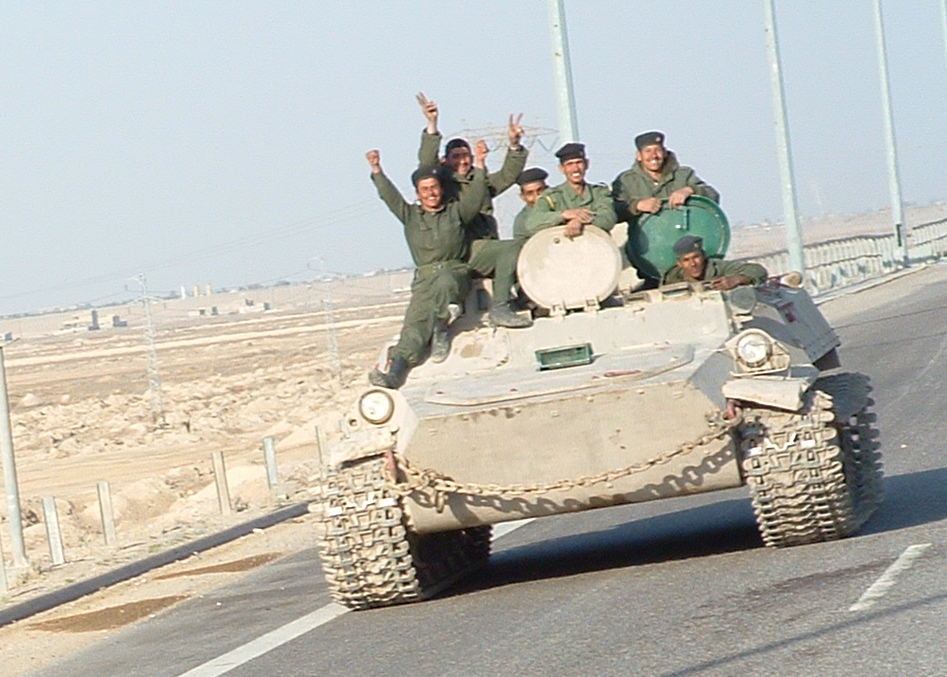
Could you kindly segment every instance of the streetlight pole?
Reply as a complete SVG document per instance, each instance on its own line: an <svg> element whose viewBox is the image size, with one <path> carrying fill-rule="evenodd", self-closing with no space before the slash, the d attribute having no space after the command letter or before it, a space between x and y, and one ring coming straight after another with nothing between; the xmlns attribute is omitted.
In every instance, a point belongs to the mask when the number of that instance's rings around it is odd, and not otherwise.
<svg viewBox="0 0 947 677"><path fill-rule="evenodd" d="M770 64L771 84L775 120L777 152L779 165L785 222L786 237L790 268L801 273L805 272L802 234L797 211L797 203L793 167L786 112L784 87L782 79L773 0L764 0L764 10L766 21L765 31Z"/></svg>
<svg viewBox="0 0 947 677"><path fill-rule="evenodd" d="M548 0L547 4L551 31L557 103L559 134L563 143L578 141L579 137L577 124L576 107L572 78L571 63L565 17L564 0Z"/></svg>
<svg viewBox="0 0 947 677"><path fill-rule="evenodd" d="M881 5L880 0L874 0L874 9L878 57L883 109L885 140L887 160L892 217L897 241L902 251L902 258L905 266L909 265L909 254L899 176L888 70L887 65L885 41Z"/></svg>

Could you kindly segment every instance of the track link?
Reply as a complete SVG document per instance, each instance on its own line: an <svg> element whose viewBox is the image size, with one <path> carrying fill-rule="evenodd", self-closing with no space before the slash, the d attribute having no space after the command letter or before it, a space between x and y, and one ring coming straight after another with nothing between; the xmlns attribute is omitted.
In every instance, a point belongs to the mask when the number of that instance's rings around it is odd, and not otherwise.
<svg viewBox="0 0 947 677"><path fill-rule="evenodd" d="M808 393L802 412L794 413L765 409L749 409L744 412L744 422L740 429L743 468L763 541L767 546L781 547L838 539L854 533L876 509L881 500L881 466L873 415L866 410L874 402L869 398L870 384L867 375L845 373L819 379Z"/></svg>
<svg viewBox="0 0 947 677"><path fill-rule="evenodd" d="M351 609L364 609L418 601L436 594L486 562L490 552L491 526L484 526L425 535L417 534L408 529L399 497L389 489L385 458L372 458L331 472L322 483L320 557L330 592L335 600Z"/></svg>

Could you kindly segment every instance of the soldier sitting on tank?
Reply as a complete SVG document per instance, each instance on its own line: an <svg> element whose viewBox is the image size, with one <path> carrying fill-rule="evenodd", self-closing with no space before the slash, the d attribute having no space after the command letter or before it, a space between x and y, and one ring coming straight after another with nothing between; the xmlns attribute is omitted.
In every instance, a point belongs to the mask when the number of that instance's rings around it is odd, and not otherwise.
<svg viewBox="0 0 947 677"><path fill-rule="evenodd" d="M584 145L580 143L567 143L555 153L560 162L559 168L566 180L557 186L544 192L536 202L526 220L525 231L528 237L546 228L565 224L565 234L569 237L580 237L586 225L593 225L609 232L617 222L609 189L603 184L589 184L585 179L589 164Z"/></svg>
<svg viewBox="0 0 947 677"><path fill-rule="evenodd" d="M520 125L521 113L516 119L510 114L508 130L509 148L500 171L486 174L487 192L479 206L479 212L466 229L469 244L466 260L474 277L493 277L493 303L488 318L492 325L513 328L532 326L532 320L516 313L510 304L512 288L516 280L516 262L522 243L511 240L499 240L497 221L493 215L492 199L513 185L525 166L528 150L520 144L524 131ZM438 157L441 138L437 125L439 111L436 104L419 92L417 99L428 122L422 136L419 152L420 166L438 166L445 203L460 199L468 192L472 182L471 155L470 143L459 137L448 141L443 159Z"/></svg>
<svg viewBox="0 0 947 677"><path fill-rule="evenodd" d="M526 240L529 236L526 229L526 222L540 196L549 188L546 182L548 174L543 168L533 167L523 171L517 179L517 183L520 187L520 196L525 204L514 220L513 229L514 240Z"/></svg>
<svg viewBox="0 0 947 677"><path fill-rule="evenodd" d="M700 179L692 168L680 165L675 154L664 146L665 136L662 132L652 131L638 135L635 139L636 151L636 161L631 168L618 175L612 184L612 193L618 218L627 222L630 230L635 227L641 214L656 214L662 209L662 199L666 199L669 206L673 209L684 204L691 195L699 195L719 203L720 195L714 188ZM655 288L658 282L639 270L639 276L645 279L645 288ZM627 247L634 241L630 236ZM629 252L629 260L635 259Z"/></svg>
<svg viewBox="0 0 947 677"><path fill-rule="evenodd" d="M467 226L476 218L487 190L484 166L487 146L478 143L471 184L460 200L447 204L444 200L437 167L421 167L411 174L419 202L409 205L381 169L379 152L375 149L367 153L373 180L382 199L404 226L405 239L417 268L411 286L411 296L397 344L390 351L390 364L387 373L375 368L369 375L369 381L374 385L397 389L404 384L409 369L420 363L428 348L432 361L441 362L447 358L450 348L448 325L456 316L469 289L470 279L468 267L464 260L469 244L466 235Z"/></svg>
<svg viewBox="0 0 947 677"><path fill-rule="evenodd" d="M710 288L716 290L729 290L741 285L758 285L767 279L767 271L760 264L745 262L729 262L707 256L703 248L703 239L697 236L687 235L679 239L672 247L677 257L677 263L663 275L662 284L670 284L680 282L707 282Z"/></svg>

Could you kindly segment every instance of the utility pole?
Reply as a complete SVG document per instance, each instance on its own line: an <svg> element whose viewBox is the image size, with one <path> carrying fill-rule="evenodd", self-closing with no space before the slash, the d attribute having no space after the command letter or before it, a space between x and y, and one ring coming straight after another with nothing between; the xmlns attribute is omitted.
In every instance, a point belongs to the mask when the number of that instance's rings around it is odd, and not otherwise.
<svg viewBox="0 0 947 677"><path fill-rule="evenodd" d="M9 521L14 567L24 567L28 565L25 547L19 489L17 480L7 387L5 367L3 356L3 345L0 345L0 454L2 460L7 508L7 516ZM1 569L4 563L0 562Z"/></svg>
<svg viewBox="0 0 947 677"><path fill-rule="evenodd" d="M551 32L557 103L558 122L560 136L563 143L578 141L579 137L577 122L576 106L572 78L571 62L565 16L564 0L547 0L548 12Z"/></svg>
<svg viewBox="0 0 947 677"><path fill-rule="evenodd" d="M796 192L785 102L785 93L782 77L775 18L774 0L764 0L765 28L767 47L769 57L776 137L776 142L782 193L788 256L790 268L804 274L805 268L802 233L798 217Z"/></svg>
<svg viewBox="0 0 947 677"><path fill-rule="evenodd" d="M145 323L144 332L147 349L147 370L151 408L154 423L159 426L164 424L164 402L156 346L154 322L151 310L151 299L148 293L145 275L141 273L135 279L141 287L141 301Z"/></svg>

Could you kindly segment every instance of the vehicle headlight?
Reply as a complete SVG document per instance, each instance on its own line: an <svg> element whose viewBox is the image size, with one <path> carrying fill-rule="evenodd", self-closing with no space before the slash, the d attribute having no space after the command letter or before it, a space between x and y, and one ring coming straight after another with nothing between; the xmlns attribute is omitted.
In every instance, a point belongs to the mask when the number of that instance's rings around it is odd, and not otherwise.
<svg viewBox="0 0 947 677"><path fill-rule="evenodd" d="M754 331L745 333L737 342L735 352L738 359L748 367L753 368L761 367L772 355L773 347L773 341L766 333Z"/></svg>
<svg viewBox="0 0 947 677"><path fill-rule="evenodd" d="M361 415L370 423L376 425L382 424L386 422L392 417L394 410L394 402L391 396L386 392L382 390L370 390L362 395L359 401L358 408Z"/></svg>

